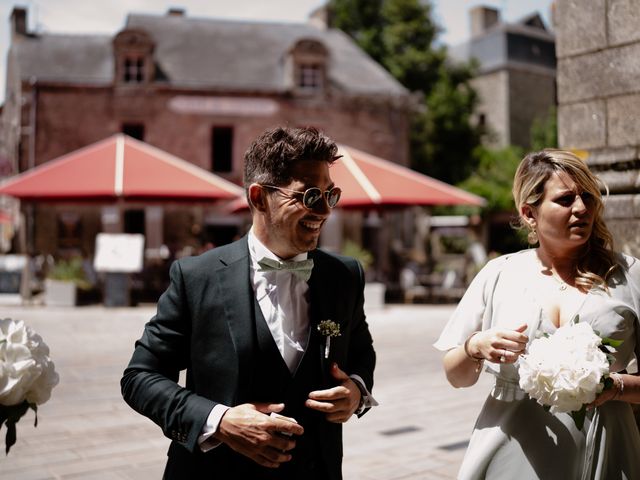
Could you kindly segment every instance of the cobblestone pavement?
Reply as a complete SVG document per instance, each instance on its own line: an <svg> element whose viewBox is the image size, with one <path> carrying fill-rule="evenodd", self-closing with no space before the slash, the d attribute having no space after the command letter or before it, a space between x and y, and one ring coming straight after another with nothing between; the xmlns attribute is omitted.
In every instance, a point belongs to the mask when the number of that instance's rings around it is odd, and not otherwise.
<svg viewBox="0 0 640 480"><path fill-rule="evenodd" d="M129 408L120 397L119 379L145 323L153 314L154 306L131 308L108 308L94 306L69 309L36 307L0 307L0 316L23 320L40 334L49 346L61 380L50 401L40 407L37 428L33 427L34 416L31 411L18 423L18 441L8 456L0 455L0 479L23 480L59 479L108 480L153 480L161 478L169 442L155 425ZM489 379L485 377L472 389L456 390L448 385L441 369L440 354L431 346L452 310L452 306L388 306L367 311L378 357L374 395L381 404L361 419L353 419L345 425L345 456L343 469L345 480L422 480L454 478L475 418L489 389ZM0 436L0 445L4 444L4 428Z"/></svg>

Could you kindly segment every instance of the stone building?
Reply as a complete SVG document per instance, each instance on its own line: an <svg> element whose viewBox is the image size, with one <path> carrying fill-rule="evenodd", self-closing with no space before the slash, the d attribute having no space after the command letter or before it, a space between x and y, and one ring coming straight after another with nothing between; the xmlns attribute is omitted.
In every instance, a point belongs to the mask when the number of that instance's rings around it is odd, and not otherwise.
<svg viewBox="0 0 640 480"><path fill-rule="evenodd" d="M463 61L474 59L478 62L478 74L471 83L479 96L476 121L485 126L489 133L485 141L487 145L500 148L509 145L517 145L527 149L530 144L530 130L534 120L546 118L556 103L555 77L556 73L555 44L554 35L550 33L539 15L532 14L515 23L501 22L498 10L489 7L480 6L470 9L471 38L468 42L450 48L451 59Z"/></svg>
<svg viewBox="0 0 640 480"><path fill-rule="evenodd" d="M27 10L15 7L10 18L12 34L8 60L6 101L2 111L1 153L16 174L122 131L236 183L241 183L243 154L251 140L266 128L279 124L317 127L338 141L402 164L408 165L408 110L411 98L405 89L340 31L313 24L238 22L188 17L183 10L172 9L165 15L128 15L123 29L114 35L70 35L27 31ZM113 217L113 210L77 205L34 205L31 215L30 251L56 254L63 250L82 251L91 256L96 232L113 230L147 234L147 246L154 249L165 243L172 251L186 247L197 248L199 242L225 243L239 233L241 219L222 215L209 205L192 206L127 204L124 217ZM164 237L148 235L160 231Z"/></svg>
<svg viewBox="0 0 640 480"><path fill-rule="evenodd" d="M610 192L605 211L608 225L613 233L617 248L640 257L640 124L640 13L640 0L557 0L556 5L556 22L558 69L558 121L560 147L583 150L587 163L609 187Z"/></svg>

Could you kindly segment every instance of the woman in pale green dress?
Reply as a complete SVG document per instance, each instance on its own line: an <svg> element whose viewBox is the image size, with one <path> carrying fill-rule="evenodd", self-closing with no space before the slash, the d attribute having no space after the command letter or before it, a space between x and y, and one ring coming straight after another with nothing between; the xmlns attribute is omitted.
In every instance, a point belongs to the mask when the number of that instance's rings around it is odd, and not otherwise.
<svg viewBox="0 0 640 480"><path fill-rule="evenodd" d="M520 217L520 225L528 230L530 243L539 247L500 257L489 262L474 279L434 346L445 352L443 363L448 380L455 387L469 387L476 383L483 368L495 376L496 381L477 420L459 474L459 479L523 480L534 479L572 479L640 480L640 438L630 403L640 403L640 378L637 374L637 359L640 354L640 262L634 257L614 252L612 237L603 220L603 204L598 181L583 161L571 153L558 150L547 150L526 155L515 174L513 193ZM583 428L579 430L569 414L552 414L526 395L518 385L518 359L532 339L544 333L552 333L577 315L602 336L622 340L611 368L614 385L600 394L588 412Z"/></svg>

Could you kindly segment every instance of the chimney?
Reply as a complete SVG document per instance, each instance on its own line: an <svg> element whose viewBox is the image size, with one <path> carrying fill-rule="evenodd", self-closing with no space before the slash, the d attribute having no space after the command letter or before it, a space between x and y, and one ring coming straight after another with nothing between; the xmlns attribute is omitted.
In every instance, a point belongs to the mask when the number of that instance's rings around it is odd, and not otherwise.
<svg viewBox="0 0 640 480"><path fill-rule="evenodd" d="M311 12L308 19L307 23L321 30L326 30L331 27L331 12L328 4L320 6Z"/></svg>
<svg viewBox="0 0 640 480"><path fill-rule="evenodd" d="M12 38L18 35L27 35L27 12L26 8L22 7L14 7L10 17L11 28Z"/></svg>
<svg viewBox="0 0 640 480"><path fill-rule="evenodd" d="M471 33L472 38L482 35L495 25L498 24L500 20L499 11L493 8L484 6L478 6L472 8L470 11Z"/></svg>
<svg viewBox="0 0 640 480"><path fill-rule="evenodd" d="M167 12L167 16L174 17L184 17L185 15L185 9L183 8L174 7L170 7Z"/></svg>

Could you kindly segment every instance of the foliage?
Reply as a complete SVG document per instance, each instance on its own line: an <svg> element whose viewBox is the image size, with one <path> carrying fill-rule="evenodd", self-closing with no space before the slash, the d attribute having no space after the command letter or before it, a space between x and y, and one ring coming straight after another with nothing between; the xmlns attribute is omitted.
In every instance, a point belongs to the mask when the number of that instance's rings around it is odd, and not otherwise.
<svg viewBox="0 0 640 480"><path fill-rule="evenodd" d="M343 255L355 258L360 262L364 270L367 270L369 266L373 265L373 256L370 252L351 240L346 240L343 246L342 253Z"/></svg>
<svg viewBox="0 0 640 480"><path fill-rule="evenodd" d="M420 106L412 115L410 137L412 168L450 183L456 183L470 174L474 167L474 158L471 153L480 141L480 130L469 121L477 101L475 93L469 84L474 72L473 64L453 65L446 61L447 53L445 47L435 45L440 28L431 19L432 9L431 3L414 0L329 0L329 7L332 26L343 30L355 40L358 45L383 66L402 84L411 91L420 94Z"/></svg>
<svg viewBox="0 0 640 480"><path fill-rule="evenodd" d="M384 56L384 49L382 39L382 6L383 0L330 0L329 7L331 11L331 23L342 30L354 39L358 45L366 51L377 62L382 63Z"/></svg>
<svg viewBox="0 0 640 480"><path fill-rule="evenodd" d="M54 280L66 281L75 283L78 288L83 289L87 289L91 288L91 283L87 280L83 265L83 261L81 257L73 257L67 260L63 259L58 260L48 272L47 277Z"/></svg>
<svg viewBox="0 0 640 480"><path fill-rule="evenodd" d="M0 430L4 424L6 428L5 445L5 452L8 456L10 449L17 441L17 432L16 425L19 421L26 413L30 407L36 414L34 426L37 426L37 404L29 403L26 400L16 405L0 405Z"/></svg>
<svg viewBox="0 0 640 480"><path fill-rule="evenodd" d="M555 106L552 106L545 118L536 118L531 127L530 135L531 149L534 151L538 151L547 148L558 148L557 123L557 110Z"/></svg>
<svg viewBox="0 0 640 480"><path fill-rule="evenodd" d="M413 167L417 170L449 183L456 184L469 176L474 170L477 164L476 157L471 153L480 144L481 130L473 126L471 116L478 100L475 92L471 87L469 82L473 75L473 65L452 65L446 64L440 67L439 80L426 98L425 110L414 116L410 133Z"/></svg>
<svg viewBox="0 0 640 480"><path fill-rule="evenodd" d="M512 195L512 187L514 175L523 153L519 147L511 146L497 150L493 150L480 146L473 151L478 162L478 166L474 173L462 182L457 185L463 189L481 196L487 200L487 211L504 211L515 210Z"/></svg>

